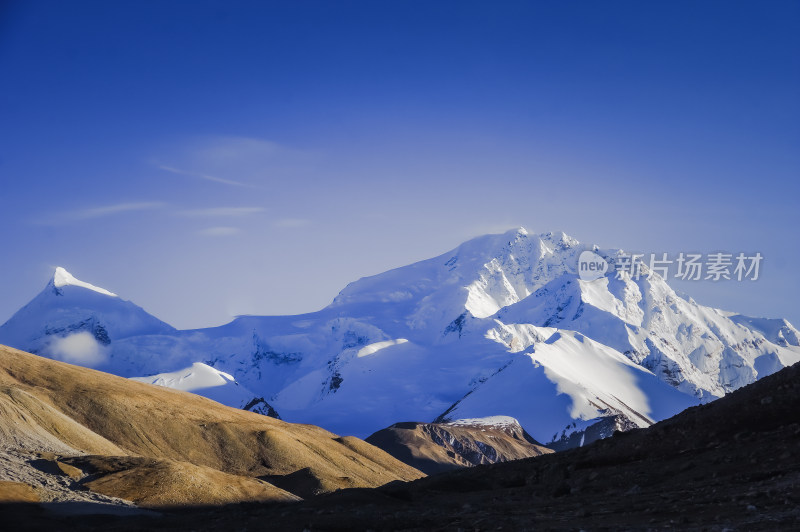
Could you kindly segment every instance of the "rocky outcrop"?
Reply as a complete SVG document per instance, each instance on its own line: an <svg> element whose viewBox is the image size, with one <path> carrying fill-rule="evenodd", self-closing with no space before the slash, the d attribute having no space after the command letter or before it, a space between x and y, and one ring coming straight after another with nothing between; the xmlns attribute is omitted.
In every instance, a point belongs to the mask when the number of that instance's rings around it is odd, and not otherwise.
<svg viewBox="0 0 800 532"><path fill-rule="evenodd" d="M502 462L545 454L553 452L537 442L512 418L498 418L503 420L494 424L480 420L466 420L449 423L429 423L409 422L397 423L368 437L366 441L384 450L399 460L428 474L465 467Z"/></svg>

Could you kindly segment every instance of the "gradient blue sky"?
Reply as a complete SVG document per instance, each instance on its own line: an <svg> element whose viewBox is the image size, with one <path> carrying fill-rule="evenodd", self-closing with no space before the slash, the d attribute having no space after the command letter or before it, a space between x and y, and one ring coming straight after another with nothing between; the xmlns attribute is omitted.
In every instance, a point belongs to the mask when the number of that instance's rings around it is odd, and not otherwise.
<svg viewBox="0 0 800 532"><path fill-rule="evenodd" d="M764 257L761 280L754 283L685 283L677 287L704 303L749 314L786 317L800 326L798 177L800 169L800 3L793 1L749 2L651 2L287 1L283 2L177 1L4 1L0 10L0 323L42 289L57 264L80 278L111 290L180 328L222 324L238 313L296 314L322 308L351 280L445 252L469 237L522 225L533 231L562 230L583 241L640 251L760 251Z"/></svg>

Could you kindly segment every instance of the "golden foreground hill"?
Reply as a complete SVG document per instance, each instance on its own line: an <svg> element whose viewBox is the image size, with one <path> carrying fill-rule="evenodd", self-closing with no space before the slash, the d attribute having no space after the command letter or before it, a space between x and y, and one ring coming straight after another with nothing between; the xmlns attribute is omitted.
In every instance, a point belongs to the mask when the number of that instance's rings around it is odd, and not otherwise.
<svg viewBox="0 0 800 532"><path fill-rule="evenodd" d="M340 437L316 426L294 424L225 406L193 394L137 382L0 346L0 502L40 500L44 502L61 501L110 502L151 507L216 504L246 501L287 501L348 487L376 487L395 480L412 480L425 475L356 437Z"/></svg>

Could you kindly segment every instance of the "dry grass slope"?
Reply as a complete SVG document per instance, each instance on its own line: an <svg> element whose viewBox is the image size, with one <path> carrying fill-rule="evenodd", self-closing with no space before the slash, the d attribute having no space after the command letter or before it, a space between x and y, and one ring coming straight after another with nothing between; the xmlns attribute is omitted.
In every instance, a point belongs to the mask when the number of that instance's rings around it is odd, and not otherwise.
<svg viewBox="0 0 800 532"><path fill-rule="evenodd" d="M213 505L243 502L295 501L299 498L266 482L249 477L233 475L206 467L183 462L137 457L86 456L64 459L68 464L84 473L83 486L98 493L131 501L142 507Z"/></svg>
<svg viewBox="0 0 800 532"><path fill-rule="evenodd" d="M0 481L0 503L33 503L40 502L40 497L34 488L23 483L10 481Z"/></svg>
<svg viewBox="0 0 800 532"><path fill-rule="evenodd" d="M6 447L38 452L54 452L62 456L97 455L93 462L82 460L60 460L79 468L86 467L106 477L83 483L91 489L151 505L178 503L244 500L286 500L289 494L256 478L269 478L279 484L281 479L302 470L318 485L310 493L330 491L342 487L375 487L394 480L411 480L422 476L420 472L396 460L384 452L355 438L341 438L316 426L292 424L257 414L227 407L196 395L137 382L43 358L0 345L0 441ZM193 475L224 487L232 496L210 493L201 498L201 489L193 490L180 480ZM159 494L143 485L154 476L161 479L157 485L165 486L165 493ZM125 482L138 484L142 491L126 491ZM125 460L125 456L151 459L147 461Z"/></svg>

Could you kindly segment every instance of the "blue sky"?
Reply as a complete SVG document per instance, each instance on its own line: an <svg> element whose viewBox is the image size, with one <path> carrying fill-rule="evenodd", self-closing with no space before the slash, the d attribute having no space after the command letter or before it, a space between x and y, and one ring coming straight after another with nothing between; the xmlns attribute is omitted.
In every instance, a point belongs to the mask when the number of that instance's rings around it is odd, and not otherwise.
<svg viewBox="0 0 800 532"><path fill-rule="evenodd" d="M798 176L800 172L800 5L796 2L309 2L46 1L5 2L0 9L0 242L1 322L41 290L57 264L80 278L112 290L180 328L220 324L241 313L282 314L318 310L351 280L442 253L469 237L522 225L533 231L562 230L583 241L646 252L762 252L762 278L754 283L685 283L679 287L700 302L755 315L786 317L800 325Z"/></svg>

